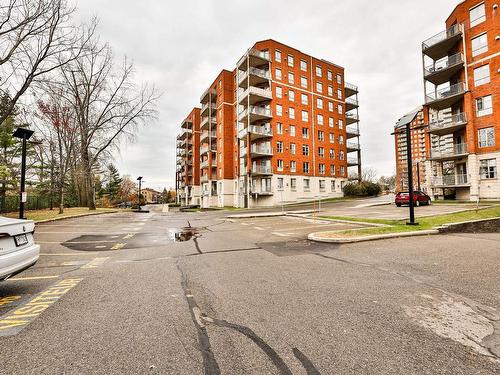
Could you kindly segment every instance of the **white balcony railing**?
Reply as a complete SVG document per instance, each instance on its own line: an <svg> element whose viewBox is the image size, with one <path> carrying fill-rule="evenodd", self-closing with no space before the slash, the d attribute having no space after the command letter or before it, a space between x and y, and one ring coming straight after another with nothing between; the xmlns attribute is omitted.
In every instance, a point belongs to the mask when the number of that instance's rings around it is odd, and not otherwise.
<svg viewBox="0 0 500 375"><path fill-rule="evenodd" d="M345 82L345 88L349 89L353 91L358 91L358 86L355 85L347 82Z"/></svg>
<svg viewBox="0 0 500 375"><path fill-rule="evenodd" d="M252 168L252 173L255 174L272 174L272 169L270 165L254 165Z"/></svg>
<svg viewBox="0 0 500 375"><path fill-rule="evenodd" d="M422 48L424 51L429 48L445 40L461 33L461 28L459 24L454 25L448 29L441 32L429 38L422 43Z"/></svg>
<svg viewBox="0 0 500 375"><path fill-rule="evenodd" d="M445 99L452 96L465 93L466 89L466 86L464 82L459 82L459 83L440 89L435 92L426 94L426 103L428 103L439 100Z"/></svg>
<svg viewBox="0 0 500 375"><path fill-rule="evenodd" d="M345 100L346 104L350 104L356 106L360 105L359 104L358 100L354 98L348 98Z"/></svg>
<svg viewBox="0 0 500 375"><path fill-rule="evenodd" d="M272 149L268 146L264 146L258 145L253 144L251 147L251 153L257 154L268 155L272 155L273 153Z"/></svg>
<svg viewBox="0 0 500 375"><path fill-rule="evenodd" d="M425 75L427 76L441 71L458 64L464 63L464 55L461 53L457 53L451 56L446 56L445 58L438 60L431 64L425 67Z"/></svg>
<svg viewBox="0 0 500 375"><path fill-rule="evenodd" d="M209 166L213 167L217 167L217 163L216 160L212 160L210 163L208 160L206 160L202 162L201 161L200 168L205 169L203 168L208 168Z"/></svg>
<svg viewBox="0 0 500 375"><path fill-rule="evenodd" d="M467 121L466 113L458 113L460 114L455 114L453 115L449 118L441 120L435 120L429 123L429 131L435 131L442 130L448 128L452 128L460 124L464 124L468 122Z"/></svg>
<svg viewBox="0 0 500 375"><path fill-rule="evenodd" d="M346 127L346 132L347 134L351 134L359 136L359 134L360 134L358 129L351 127Z"/></svg>
<svg viewBox="0 0 500 375"><path fill-rule="evenodd" d="M432 159L441 158L445 158L458 156L462 155L467 154L468 150L467 145L466 143L461 143L459 144L453 144L453 146L448 148L442 149L431 149L431 150L430 154Z"/></svg>
<svg viewBox="0 0 500 375"><path fill-rule="evenodd" d="M239 118L241 118L245 117L249 114L253 114L262 116L271 117L272 117L272 112L270 107L260 107L251 105L249 108L246 108L242 110L239 114Z"/></svg>
<svg viewBox="0 0 500 375"><path fill-rule="evenodd" d="M455 174L451 175L437 176L432 178L431 183L432 186L453 186L468 185L469 183L469 178L467 174Z"/></svg>
<svg viewBox="0 0 500 375"><path fill-rule="evenodd" d="M357 114L353 113L346 113L346 118L356 121L359 121L359 116Z"/></svg>
<svg viewBox="0 0 500 375"><path fill-rule="evenodd" d="M347 159L347 163L350 165L358 165L359 163L357 158L349 157Z"/></svg>
<svg viewBox="0 0 500 375"><path fill-rule="evenodd" d="M349 149L358 150L360 149L360 145L358 143L352 142L347 142L347 148Z"/></svg>

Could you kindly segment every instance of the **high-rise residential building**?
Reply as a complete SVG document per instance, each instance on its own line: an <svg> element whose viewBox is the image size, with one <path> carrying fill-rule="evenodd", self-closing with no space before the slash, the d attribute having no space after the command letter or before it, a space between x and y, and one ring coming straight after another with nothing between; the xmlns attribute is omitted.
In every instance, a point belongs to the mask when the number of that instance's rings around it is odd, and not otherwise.
<svg viewBox="0 0 500 375"><path fill-rule="evenodd" d="M450 196L459 199L500 198L500 181L498 177L498 167L500 160L500 28L500 13L497 0L466 0L458 4L446 21L446 29L426 40L422 43L423 69L425 92L424 119L429 137L428 159L426 168L428 189L435 198Z"/></svg>
<svg viewBox="0 0 500 375"><path fill-rule="evenodd" d="M189 115L181 122L181 131L176 140L176 153L177 157L176 168L176 183L177 201L183 205L192 205L199 204L201 194L200 183L200 108L193 108Z"/></svg>
<svg viewBox="0 0 500 375"><path fill-rule="evenodd" d="M239 207L269 206L302 200L343 196L342 188L349 179L358 179L361 174L361 153L359 141L358 88L344 81L344 68L327 61L315 58L274 40L266 40L254 44L238 61L234 72L223 70L201 97L201 198L198 203L204 207L233 205Z"/></svg>
<svg viewBox="0 0 500 375"><path fill-rule="evenodd" d="M395 143L396 165L396 191L408 191L408 172L407 157L408 153L407 140L407 127L410 127L411 148L412 152L414 189L427 192L426 170L425 161L427 160L428 140L424 119L423 108L419 107L400 118L396 124L394 131Z"/></svg>

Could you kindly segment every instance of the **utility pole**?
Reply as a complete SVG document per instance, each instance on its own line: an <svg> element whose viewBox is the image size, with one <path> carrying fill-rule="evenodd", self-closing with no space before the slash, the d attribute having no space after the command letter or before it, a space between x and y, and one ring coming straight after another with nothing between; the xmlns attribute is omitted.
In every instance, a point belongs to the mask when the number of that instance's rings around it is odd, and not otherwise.
<svg viewBox="0 0 500 375"><path fill-rule="evenodd" d="M27 141L32 135L33 135L34 131L28 129L22 128L17 128L13 134L13 138L14 137L22 139L22 153L21 170L20 193L19 218L20 219L26 219L24 213L25 207L25 203L27 200L27 194L25 190L26 168Z"/></svg>

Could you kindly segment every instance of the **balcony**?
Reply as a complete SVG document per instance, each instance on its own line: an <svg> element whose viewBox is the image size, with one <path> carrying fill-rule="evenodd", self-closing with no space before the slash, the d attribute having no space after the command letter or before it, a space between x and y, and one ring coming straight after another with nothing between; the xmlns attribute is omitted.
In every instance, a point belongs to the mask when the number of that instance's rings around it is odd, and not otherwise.
<svg viewBox="0 0 500 375"><path fill-rule="evenodd" d="M350 111L359 107L359 103L357 99L350 97L352 98L348 98L345 100L346 108L346 112Z"/></svg>
<svg viewBox="0 0 500 375"><path fill-rule="evenodd" d="M347 160L347 165L350 166L355 166L359 165L359 162L357 158L353 157L348 157Z"/></svg>
<svg viewBox="0 0 500 375"><path fill-rule="evenodd" d="M263 157L268 157L273 155L272 147L268 146L267 146L252 144L250 150L250 155L252 158Z"/></svg>
<svg viewBox="0 0 500 375"><path fill-rule="evenodd" d="M208 146L204 146L200 148L200 155L203 155L209 152L209 148ZM217 146L214 144L212 144L211 149L212 152L216 152L217 150Z"/></svg>
<svg viewBox="0 0 500 375"><path fill-rule="evenodd" d="M215 103L209 102L207 101L204 105L203 103L200 114L202 116L208 116L209 114L214 115L216 114L217 107Z"/></svg>
<svg viewBox="0 0 500 375"><path fill-rule="evenodd" d="M356 137L359 137L360 134L358 129L357 129L353 127L346 127L346 138L348 139Z"/></svg>
<svg viewBox="0 0 500 375"><path fill-rule="evenodd" d="M252 86L242 92L239 96L239 104L245 105L248 103L251 105L261 102L271 100L273 96L271 89L265 89Z"/></svg>
<svg viewBox="0 0 500 375"><path fill-rule="evenodd" d="M251 173L254 175L271 175L273 174L272 169L270 165L254 165L252 168Z"/></svg>
<svg viewBox="0 0 500 375"><path fill-rule="evenodd" d="M272 118L272 112L269 106L264 107L260 107L251 105L251 106L245 109L239 113L238 117L238 121L243 122L247 121L248 116L251 123L255 121L268 119Z"/></svg>
<svg viewBox="0 0 500 375"><path fill-rule="evenodd" d="M271 75L269 70L261 69L253 67L250 67L248 72L240 72L238 82L239 87L243 88L247 88L249 83L251 87L252 86L257 86L263 84L268 84L270 79L271 79Z"/></svg>
<svg viewBox="0 0 500 375"><path fill-rule="evenodd" d="M441 110L450 107L457 102L462 99L466 91L466 85L463 81L458 83L438 90L434 92L426 95L426 104L430 107L437 110Z"/></svg>
<svg viewBox="0 0 500 375"><path fill-rule="evenodd" d="M271 187L257 188L259 187L252 187L250 190L251 194L256 195L268 196L272 196L273 194Z"/></svg>
<svg viewBox="0 0 500 375"><path fill-rule="evenodd" d="M354 95L358 93L358 87L350 83L346 82L345 83L345 98L347 98Z"/></svg>
<svg viewBox="0 0 500 375"><path fill-rule="evenodd" d="M183 129L192 129L192 125L193 125L192 121L190 119L186 119L182 122L181 127Z"/></svg>
<svg viewBox="0 0 500 375"><path fill-rule="evenodd" d="M216 100L216 89L214 88L210 89L209 87L202 95L200 98L200 103L204 104L208 102L209 100L209 99L213 102L217 101Z"/></svg>
<svg viewBox="0 0 500 375"><path fill-rule="evenodd" d="M200 136L200 143L209 142L209 139L212 138L212 139L217 137L217 132L215 131L203 131Z"/></svg>
<svg viewBox="0 0 500 375"><path fill-rule="evenodd" d="M211 166L212 168L216 168L217 167L217 163L216 160L213 159L210 163L209 160L206 160L202 162L201 161L200 168L203 169L207 168Z"/></svg>
<svg viewBox="0 0 500 375"><path fill-rule="evenodd" d="M240 70L246 70L248 66L251 67L257 67L265 64L269 64L270 60L268 51L261 51L255 48L250 48L244 56L238 61L237 66ZM248 62L247 60L248 57Z"/></svg>
<svg viewBox="0 0 500 375"><path fill-rule="evenodd" d="M347 148L347 152L352 152L361 150L360 149L360 145L358 143L352 142L347 142L346 146Z"/></svg>
<svg viewBox="0 0 500 375"><path fill-rule="evenodd" d="M265 138L273 137L273 132L269 123L264 124L266 125L251 125L247 128L241 129L238 134L238 135L240 139L246 137L248 133L249 135L250 133L250 140L252 141Z"/></svg>
<svg viewBox="0 0 500 375"><path fill-rule="evenodd" d="M182 141L192 134L192 130L190 129L184 129L186 128L182 129L180 135L179 134L178 139Z"/></svg>
<svg viewBox="0 0 500 375"><path fill-rule="evenodd" d="M205 183L209 181L208 176L206 173L204 176L203 174L200 178L200 183Z"/></svg>
<svg viewBox="0 0 500 375"><path fill-rule="evenodd" d="M454 175L447 175L436 177L431 178L431 186L437 188L460 187L466 187L470 186L469 176L465 174Z"/></svg>
<svg viewBox="0 0 500 375"><path fill-rule="evenodd" d="M437 60L447 55L450 50L462 39L462 25L456 24L449 28L433 36L422 43L422 52L434 60Z"/></svg>
<svg viewBox="0 0 500 375"><path fill-rule="evenodd" d="M449 81L455 75L464 67L464 57L462 53L458 53L451 56L446 56L445 58L435 61L430 65L426 66L424 69L424 78L435 85L439 85Z"/></svg>
<svg viewBox="0 0 500 375"><path fill-rule="evenodd" d="M442 149L431 149L430 156L429 160L440 161L446 161L461 158L468 155L468 149L466 143L462 143L460 144L453 144L453 146Z"/></svg>
<svg viewBox="0 0 500 375"><path fill-rule="evenodd" d="M432 134L439 135L439 136L452 133L460 129L461 129L467 125L467 120L466 113L453 114L450 118L442 120L436 120L429 123L428 128L428 132Z"/></svg>
<svg viewBox="0 0 500 375"><path fill-rule="evenodd" d="M200 125L200 130L209 130L209 128L214 127L216 127L217 123L215 117L203 117L201 122Z"/></svg>
<svg viewBox="0 0 500 375"><path fill-rule="evenodd" d="M354 113L346 113L346 124L349 125L353 124L357 122L359 122L359 118L358 114Z"/></svg>

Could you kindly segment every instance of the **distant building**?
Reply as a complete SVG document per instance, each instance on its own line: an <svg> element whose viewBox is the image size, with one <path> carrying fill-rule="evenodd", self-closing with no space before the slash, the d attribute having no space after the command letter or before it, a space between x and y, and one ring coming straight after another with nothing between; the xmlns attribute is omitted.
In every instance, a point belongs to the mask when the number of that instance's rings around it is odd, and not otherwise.
<svg viewBox="0 0 500 375"><path fill-rule="evenodd" d="M158 201L161 195L161 193L157 191L150 188L144 188L146 189L141 189L141 196L142 194L144 200L147 204L158 203Z"/></svg>

